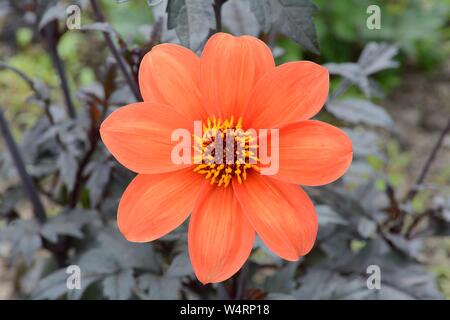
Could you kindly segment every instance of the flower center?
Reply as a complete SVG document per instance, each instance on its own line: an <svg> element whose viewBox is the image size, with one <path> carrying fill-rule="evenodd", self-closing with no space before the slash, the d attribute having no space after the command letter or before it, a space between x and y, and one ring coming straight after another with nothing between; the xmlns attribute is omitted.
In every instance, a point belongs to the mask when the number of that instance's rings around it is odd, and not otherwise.
<svg viewBox="0 0 450 320"><path fill-rule="evenodd" d="M219 186L227 187L234 176L240 184L247 179L247 171L251 169L259 171L257 153L258 146L255 132L251 130L244 131L242 128L242 117L235 123L233 115L231 118L223 121L219 118L212 117L207 119L206 123L202 123L202 135L194 135L194 155L193 160L196 165L194 172L205 175L205 179L210 179L210 183Z"/></svg>

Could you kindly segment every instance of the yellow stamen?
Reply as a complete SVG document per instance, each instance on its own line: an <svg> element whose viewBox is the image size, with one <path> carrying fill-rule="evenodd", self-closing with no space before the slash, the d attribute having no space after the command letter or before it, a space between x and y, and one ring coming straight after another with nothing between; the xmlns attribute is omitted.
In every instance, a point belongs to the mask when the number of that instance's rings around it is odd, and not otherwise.
<svg viewBox="0 0 450 320"><path fill-rule="evenodd" d="M194 149L198 152L193 158L197 165L193 171L205 175L205 179L210 179L210 183L219 186L228 187L234 176L240 185L247 179L248 175L247 170L252 169L259 170L256 164L259 160L255 154L257 147L255 139L250 132L242 130L242 117L238 118L237 123L232 115L229 119L223 120L214 116L203 123L203 136L193 136L196 143ZM217 159L216 148L222 143L223 159ZM233 161L227 161L230 153ZM229 142L234 145L230 149ZM219 160L220 164L215 162Z"/></svg>

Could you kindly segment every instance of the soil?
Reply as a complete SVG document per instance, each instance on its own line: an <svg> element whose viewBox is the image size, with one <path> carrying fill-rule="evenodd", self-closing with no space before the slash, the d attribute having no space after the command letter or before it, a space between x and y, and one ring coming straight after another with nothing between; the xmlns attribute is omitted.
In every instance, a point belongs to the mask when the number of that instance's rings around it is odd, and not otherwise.
<svg viewBox="0 0 450 320"><path fill-rule="evenodd" d="M407 71L402 77L401 85L397 88L385 99L383 104L394 119L396 130L395 134L403 150L408 152L413 156L409 168L408 177L412 184L417 177L427 158L442 131L450 119L450 60L436 72L428 74L421 70ZM441 176L443 171L450 171L450 135L447 135L441 148L430 170L427 181L432 182ZM445 189L450 186L450 177L445 181L439 181Z"/></svg>

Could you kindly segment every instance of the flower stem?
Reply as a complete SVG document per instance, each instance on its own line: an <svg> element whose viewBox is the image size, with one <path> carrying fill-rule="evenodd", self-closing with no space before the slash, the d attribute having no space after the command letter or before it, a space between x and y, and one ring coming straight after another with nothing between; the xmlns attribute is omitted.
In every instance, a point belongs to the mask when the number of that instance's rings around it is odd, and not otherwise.
<svg viewBox="0 0 450 320"><path fill-rule="evenodd" d="M117 62L120 69L123 74L126 81L137 101L142 101L142 99L138 86L136 82L133 78L126 65L126 63L123 57L114 43L110 34L106 32L103 32L104 38L107 45L112 53L114 57ZM91 4L95 17L98 22L105 22L104 16L96 0L91 0Z"/></svg>
<svg viewBox="0 0 450 320"><path fill-rule="evenodd" d="M43 31L45 39L53 65L57 72L60 79L60 83L64 98L66 106L67 112L70 118L75 118L76 112L71 98L70 93L68 82L65 70L64 64L57 50L57 38L59 37L57 27L57 21L53 21L46 26Z"/></svg>
<svg viewBox="0 0 450 320"><path fill-rule="evenodd" d="M214 10L216 25L216 32L220 32L222 29L222 18L221 13L223 4L228 0L214 0L213 6Z"/></svg>
<svg viewBox="0 0 450 320"><path fill-rule="evenodd" d="M426 177L430 169L432 164L436 157L439 151L442 146L445 136L450 132L450 117L447 124L441 133L433 148L424 165L418 177L414 186L407 195L406 200L412 200L418 192Z"/></svg>

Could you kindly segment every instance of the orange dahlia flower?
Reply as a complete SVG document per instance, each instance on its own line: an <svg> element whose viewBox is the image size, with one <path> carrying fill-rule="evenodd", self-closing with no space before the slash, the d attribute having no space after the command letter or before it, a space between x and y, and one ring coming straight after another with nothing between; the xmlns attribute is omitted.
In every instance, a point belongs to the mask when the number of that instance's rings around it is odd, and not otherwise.
<svg viewBox="0 0 450 320"><path fill-rule="evenodd" d="M197 278L203 283L218 282L228 279L239 270L249 256L257 233L268 248L283 259L293 261L309 252L315 241L318 227L317 218L313 204L307 195L298 185L316 186L329 183L341 177L350 165L352 158L352 143L344 132L326 123L309 119L318 113L326 101L329 87L329 75L327 69L309 61L290 62L276 67L270 50L262 41L250 36L237 37L219 32L208 40L200 58L190 50L176 44L163 44L156 46L144 57L139 70L139 85L145 102L130 104L115 111L101 124L101 138L109 150L121 164L138 174L123 193L118 210L118 227L128 241L145 242L162 237L183 223L190 216L188 238L189 255ZM193 121L202 121L203 127L224 134L226 129L233 128L279 129L279 169L275 175L262 175L258 164L225 163L219 166L203 162L199 164L173 163L171 153L177 142L170 138L175 129L193 130ZM201 136L199 145L203 148L211 142L210 137ZM247 159L253 154L245 149Z"/></svg>

